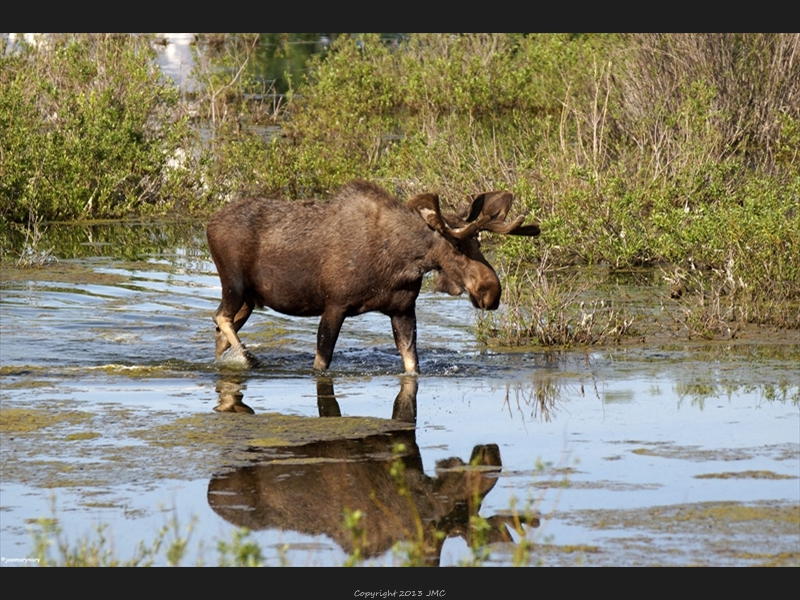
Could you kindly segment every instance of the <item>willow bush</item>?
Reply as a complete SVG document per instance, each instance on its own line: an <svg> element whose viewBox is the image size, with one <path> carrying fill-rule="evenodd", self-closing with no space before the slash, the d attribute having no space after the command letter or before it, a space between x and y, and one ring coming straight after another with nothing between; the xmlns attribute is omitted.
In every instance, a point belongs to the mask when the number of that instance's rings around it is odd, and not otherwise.
<svg viewBox="0 0 800 600"><path fill-rule="evenodd" d="M169 172L178 151L183 150L189 136L185 121L177 116L179 97L171 82L164 79L153 62L155 55L150 38L143 36L103 34L99 35L42 35L33 44L0 37L0 219L20 222L35 218L66 220L70 219L118 216L164 209L185 184L177 172Z"/></svg>

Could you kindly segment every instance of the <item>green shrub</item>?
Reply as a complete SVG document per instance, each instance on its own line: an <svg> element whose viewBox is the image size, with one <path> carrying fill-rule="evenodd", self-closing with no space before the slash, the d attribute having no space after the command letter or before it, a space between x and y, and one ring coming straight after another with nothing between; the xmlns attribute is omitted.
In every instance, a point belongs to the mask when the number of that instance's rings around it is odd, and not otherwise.
<svg viewBox="0 0 800 600"><path fill-rule="evenodd" d="M154 52L147 36L105 35L47 35L34 43L12 46L6 39L0 55L0 218L23 222L32 214L46 219L72 219L96 216L116 216L156 209L181 183L169 169L185 142L188 131L185 122L175 116L179 96L170 82L163 79L153 61Z"/></svg>

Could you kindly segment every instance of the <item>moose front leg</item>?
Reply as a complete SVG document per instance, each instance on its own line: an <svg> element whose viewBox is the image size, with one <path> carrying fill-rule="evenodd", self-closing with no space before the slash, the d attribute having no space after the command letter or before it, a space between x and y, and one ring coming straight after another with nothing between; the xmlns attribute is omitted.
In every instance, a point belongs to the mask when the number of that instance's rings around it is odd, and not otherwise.
<svg viewBox="0 0 800 600"><path fill-rule="evenodd" d="M405 371L409 373L419 373L418 359L416 345L416 319L414 307L404 313L391 315L392 330L397 348L403 360Z"/></svg>
<svg viewBox="0 0 800 600"><path fill-rule="evenodd" d="M338 310L326 310L322 315L318 331L316 354L314 364L314 369L319 370L324 370L329 367L336 342L345 317L344 311Z"/></svg>

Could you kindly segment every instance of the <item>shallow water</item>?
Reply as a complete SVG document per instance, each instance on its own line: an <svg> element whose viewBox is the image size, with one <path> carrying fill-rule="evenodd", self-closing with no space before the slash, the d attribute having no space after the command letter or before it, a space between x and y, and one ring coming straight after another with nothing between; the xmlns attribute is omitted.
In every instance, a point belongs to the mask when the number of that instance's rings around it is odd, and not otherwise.
<svg viewBox="0 0 800 600"><path fill-rule="evenodd" d="M711 565L794 564L800 563L800 347L782 342L696 345L676 339L668 344L566 351L491 351L477 346L472 329L475 316L468 300L424 292L417 301L420 377L404 377L386 316L371 314L346 320L329 373L318 375L312 369L317 320L286 317L268 310L257 311L242 331L242 338L263 366L247 370L233 357L215 364L212 316L221 291L198 226L154 224L86 225L52 231L55 261L35 270L3 267L0 291L0 380L2 407L1 555L5 566L32 555L32 529L37 518L55 516L70 543L92 535L93 527L103 523L118 558L130 557L140 539L148 543L173 516L183 528L194 522L185 564L217 564L217 540L229 540L236 525L247 525L270 565L343 565L354 548L352 531L341 530L344 508L361 510L369 547L365 564L403 564L409 557L402 540L415 539L416 516L447 534L442 543L426 532L427 561L449 566L477 560L470 547L480 538L469 524L470 509L488 520L486 564L707 564ZM412 503L400 500L390 468L402 463ZM519 528L533 545L523 554L512 517L514 509L529 517Z"/></svg>

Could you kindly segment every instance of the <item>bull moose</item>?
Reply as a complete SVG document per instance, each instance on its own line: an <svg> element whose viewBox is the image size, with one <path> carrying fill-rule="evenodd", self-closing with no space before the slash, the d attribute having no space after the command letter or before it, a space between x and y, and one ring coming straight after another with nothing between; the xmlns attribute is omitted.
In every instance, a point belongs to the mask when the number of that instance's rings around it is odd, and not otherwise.
<svg viewBox="0 0 800 600"><path fill-rule="evenodd" d="M538 224L523 225L524 216L504 224L514 195L507 191L486 192L473 198L467 217L441 213L438 195L429 193L416 195L405 204L375 184L357 180L342 187L329 202L244 199L228 205L211 218L207 228L209 247L221 280L222 300L215 314L217 359L230 347L239 348L252 363L256 360L246 352L237 333L257 306L267 306L279 312L297 316L320 316L314 369L327 370L344 318L376 310L390 317L395 341L407 372L418 372L415 305L425 273L436 270L435 290L455 295L467 292L474 307L493 311L499 306L501 287L497 274L480 251L479 231L526 236L539 235Z"/></svg>

